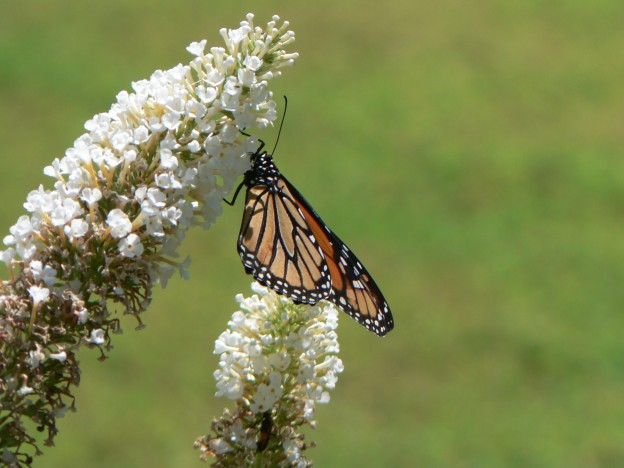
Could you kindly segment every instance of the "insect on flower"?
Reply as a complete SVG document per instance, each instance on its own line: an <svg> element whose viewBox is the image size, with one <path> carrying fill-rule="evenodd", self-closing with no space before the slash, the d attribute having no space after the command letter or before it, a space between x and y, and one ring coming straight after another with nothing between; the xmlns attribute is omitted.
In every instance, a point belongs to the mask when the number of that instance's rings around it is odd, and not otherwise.
<svg viewBox="0 0 624 468"><path fill-rule="evenodd" d="M257 452L262 452L267 448L270 438L273 426L273 422L270 410L263 413L261 423L257 444Z"/></svg>
<svg viewBox="0 0 624 468"><path fill-rule="evenodd" d="M238 251L246 271L260 283L291 299L296 303L315 304L322 300L328 300L336 305L369 330L380 336L387 334L394 326L393 318L384 296L366 269L356 256L324 222L302 195L280 172L273 161L272 154L262 150L265 145L263 141L251 157L252 168L245 173L243 182L238 187L231 202L226 200L227 204L233 205L242 186L247 186L245 208L238 240ZM283 124L283 118L278 134L277 141Z"/></svg>

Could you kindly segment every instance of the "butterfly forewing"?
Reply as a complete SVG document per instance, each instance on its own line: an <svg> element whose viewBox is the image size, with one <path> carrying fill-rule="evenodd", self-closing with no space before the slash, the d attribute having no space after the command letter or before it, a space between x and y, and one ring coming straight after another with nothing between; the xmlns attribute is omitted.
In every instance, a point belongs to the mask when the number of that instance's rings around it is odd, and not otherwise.
<svg viewBox="0 0 624 468"><path fill-rule="evenodd" d="M389 307L377 285L358 259L340 239L332 233L337 242L341 242L341 249L337 256L333 259L342 276L350 279L349 283L338 284L332 281L332 293L329 299L340 307L352 317L368 329L382 336L394 328L394 323ZM334 263L328 260L328 264Z"/></svg>
<svg viewBox="0 0 624 468"><path fill-rule="evenodd" d="M378 287L368 272L358 259L337 235L331 231L312 207L290 182L282 178L297 201L309 227L323 253L328 266L331 278L331 292L327 300L333 302L366 328L381 336L386 334L393 329L394 323L389 307Z"/></svg>
<svg viewBox="0 0 624 468"><path fill-rule="evenodd" d="M272 190L268 185L253 185L248 188L245 211L239 237L239 253L245 267L259 282L292 299L296 302L313 304L329 295L331 284L327 266L321 250L317 244L301 212L285 186L281 186L279 190Z"/></svg>

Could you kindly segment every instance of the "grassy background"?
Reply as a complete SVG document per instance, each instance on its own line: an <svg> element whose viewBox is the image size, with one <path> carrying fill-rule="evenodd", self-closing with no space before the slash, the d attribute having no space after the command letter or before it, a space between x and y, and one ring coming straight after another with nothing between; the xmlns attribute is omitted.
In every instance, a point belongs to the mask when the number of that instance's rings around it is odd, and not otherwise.
<svg viewBox="0 0 624 468"><path fill-rule="evenodd" d="M0 228L5 232L21 213L26 192L47 181L41 169L79 137L85 120L110 106L116 93L158 68L168 68L189 58L184 49L190 41L207 38L210 46L219 44L218 27L236 25L251 8L261 24L274 12L290 20L297 37L298 63L274 84L276 95L287 94L291 105L277 156L279 166L332 226L366 262L393 308L397 329L381 341L345 317L339 328L345 369L329 406L318 408L318 429L310 435L319 445L309 453L319 466L520 467L624 467L624 332L622 279L624 275L624 164L622 142L624 115L623 3L618 0L560 0L392 1L242 2L133 0L100 2L27 0L0 4L0 200ZM77 393L79 411L62 419L56 446L39 459L39 466L68 467L200 466L191 442L206 432L225 402L214 398L212 345L236 306L232 296L249 288L234 247L243 206L227 210L211 231L192 231L183 248L193 256L190 281L176 280L159 292L144 319L149 328L137 333L128 319L109 360L99 364L96 352L82 351L83 381Z"/></svg>

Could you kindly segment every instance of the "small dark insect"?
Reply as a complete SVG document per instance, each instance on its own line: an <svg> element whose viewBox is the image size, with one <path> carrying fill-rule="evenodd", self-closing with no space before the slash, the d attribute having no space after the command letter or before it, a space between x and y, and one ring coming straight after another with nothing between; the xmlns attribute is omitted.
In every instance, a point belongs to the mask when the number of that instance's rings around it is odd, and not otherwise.
<svg viewBox="0 0 624 468"><path fill-rule="evenodd" d="M324 222L302 195L279 171L269 153L263 150L265 143L261 141L261 145L251 156L252 168L245 173L243 181L236 191L233 199L229 204L233 205L242 186L247 186L245 206L238 242L238 251L246 271L260 283L291 299L296 303L315 304L321 300L328 300L336 305L369 330L381 336L393 329L394 323L389 307L380 290L366 269L356 256Z"/></svg>
<svg viewBox="0 0 624 468"><path fill-rule="evenodd" d="M257 443L257 452L262 452L267 448L270 438L273 425L273 421L271 415L271 411L267 411L263 413L259 436Z"/></svg>

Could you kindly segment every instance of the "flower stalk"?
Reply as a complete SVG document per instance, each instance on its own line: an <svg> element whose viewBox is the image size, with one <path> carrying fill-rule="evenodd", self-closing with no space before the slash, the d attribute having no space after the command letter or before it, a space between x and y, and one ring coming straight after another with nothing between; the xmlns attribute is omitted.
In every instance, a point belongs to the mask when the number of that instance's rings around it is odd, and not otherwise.
<svg viewBox="0 0 624 468"><path fill-rule="evenodd" d="M108 112L98 114L84 124L86 130L63 155L43 170L54 179L54 188L32 190L24 206L27 212L10 229L0 259L9 269L10 279L0 284L0 461L7 465L31 464L32 456L41 454L40 440L29 432L33 426L46 435L43 445L52 445L57 432L56 420L74 407L73 388L79 384L80 374L75 352L82 345L99 349L103 359L111 348L112 335L122 332L117 312L132 315L142 328L141 315L149 305L156 283L164 287L175 270L186 278L189 260L180 261L177 250L190 226L209 227L221 212L221 200L232 190L237 178L249 168L249 153L255 150L259 142L241 130L263 129L274 121L277 113L268 83L298 56L283 49L295 39L287 24L274 16L264 28L255 26L250 13L238 28L220 31L226 46L206 49L206 41L194 42L187 49L194 57L188 64L154 72L150 78L132 83L132 92L122 91Z"/></svg>

